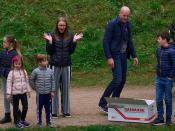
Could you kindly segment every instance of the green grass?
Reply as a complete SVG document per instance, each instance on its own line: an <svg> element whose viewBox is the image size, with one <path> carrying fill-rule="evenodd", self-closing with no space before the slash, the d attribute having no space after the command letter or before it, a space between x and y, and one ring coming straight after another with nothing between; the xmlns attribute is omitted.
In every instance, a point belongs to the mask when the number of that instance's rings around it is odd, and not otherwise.
<svg viewBox="0 0 175 131"><path fill-rule="evenodd" d="M112 79L112 72L110 68L106 65L102 68L95 68L92 70L88 71L84 71L74 70L72 74L72 80L71 85L77 87L81 87L86 86L91 87L97 86L103 88L105 88L109 83ZM155 72L151 70L151 71L146 72L146 68L145 70L141 65L136 66L132 65L132 62L129 62L130 66L129 69L130 69L127 73L127 79L126 84L129 85L136 86L134 85L141 86L153 86L155 82Z"/></svg>
<svg viewBox="0 0 175 131"><path fill-rule="evenodd" d="M33 130L36 131L141 131L139 130L146 131L173 131L175 130L175 126L174 125L170 127L162 126L153 126L145 124L126 124L122 125L116 124L112 124L114 125L98 125L82 126L69 126L65 127L48 129L49 128L44 128L40 129L36 128L22 129L25 131ZM10 128L8 129L0 129L0 130L7 131L18 131L21 129Z"/></svg>
<svg viewBox="0 0 175 131"><path fill-rule="evenodd" d="M128 5L131 9L131 17L133 33L133 37L137 52L140 63L139 67L134 67L130 61L128 68L129 71L127 83L135 85L146 85L153 84L156 61L155 56L155 51L157 47L156 34L161 31L169 29L167 28L173 20L175 15L175 4L174 0L119 0L63 0L50 0L52 1L44 0L12 0L14 1L8 0L3 1L1 0L0 5L4 5L0 7L0 36L1 40L7 34L14 34L21 44L22 52L25 58L25 66L29 74L37 66L35 60L33 60L33 55L40 53L45 53L45 42L43 39L43 32L53 31L57 17L62 15L67 16L70 30L74 32L84 32L84 39L79 43L75 52L72 57L73 66L72 67L74 72L73 85L82 86L97 85L103 86L107 84L111 75L109 70L105 67L106 60L105 60L102 46L102 42L105 24L111 19L118 15L118 11L122 5Z"/></svg>

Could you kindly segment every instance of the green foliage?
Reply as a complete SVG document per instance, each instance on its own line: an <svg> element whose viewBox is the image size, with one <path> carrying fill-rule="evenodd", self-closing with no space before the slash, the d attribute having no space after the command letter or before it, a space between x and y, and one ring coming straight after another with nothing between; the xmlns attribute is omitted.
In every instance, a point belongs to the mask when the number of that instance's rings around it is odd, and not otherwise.
<svg viewBox="0 0 175 131"><path fill-rule="evenodd" d="M75 69L86 70L90 70L95 69L95 68L100 66L101 67L104 62L104 56L102 46L102 30L92 27L86 27L84 30L84 39L79 43L78 44L76 52L73 56L73 64Z"/></svg>
<svg viewBox="0 0 175 131"><path fill-rule="evenodd" d="M57 17L62 15L67 16L69 24L70 30L76 32L84 32L84 39L78 43L77 48L75 52L72 57L73 65L73 69L87 71L98 68L98 67L103 68L106 62L103 51L102 42L103 37L104 27L109 20L117 16L120 7L124 5L128 5L131 9L131 18L133 33L133 37L140 63L140 67L134 67L132 63L133 62L129 62L128 69L131 73L137 71L138 74L149 72L150 73L154 72L155 68L156 61L155 56L155 51L157 47L156 36L157 33L164 30L167 30L171 22L174 18L175 14L175 4L174 0L119 0L72 0L50 0L52 1L44 0L41 1L37 0L15 0L13 1L10 0L0 1L1 8L0 6L0 32L1 40L7 34L14 34L21 44L22 49L22 53L25 57L25 66L29 72L36 66L36 62L33 59L35 54L40 53L45 53L45 42L43 38L43 32L53 31Z"/></svg>

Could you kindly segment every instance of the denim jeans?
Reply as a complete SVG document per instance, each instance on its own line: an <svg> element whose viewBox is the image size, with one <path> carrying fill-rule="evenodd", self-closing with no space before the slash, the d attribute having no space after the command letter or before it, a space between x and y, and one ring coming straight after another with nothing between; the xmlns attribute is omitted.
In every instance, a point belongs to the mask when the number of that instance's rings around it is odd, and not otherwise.
<svg viewBox="0 0 175 131"><path fill-rule="evenodd" d="M123 54L121 54L117 56L116 57L114 60L114 68L112 70L113 79L112 80L109 84L107 88L105 90L100 100L99 105L103 107L107 105L107 100L106 102L105 97L110 97L112 94L112 97L120 97L121 92L124 86L126 80L127 64L127 54L125 53Z"/></svg>
<svg viewBox="0 0 175 131"><path fill-rule="evenodd" d="M156 100L157 108L158 118L162 120L163 119L164 111L163 104L163 100L165 97L166 111L166 120L170 120L172 115L172 95L173 81L168 79L168 77L161 77L157 76L156 81Z"/></svg>
<svg viewBox="0 0 175 131"><path fill-rule="evenodd" d="M4 109L5 113L10 113L11 112L10 109L10 102L7 98L7 94L6 96L7 92L6 94L7 88L7 79L4 77L2 77L3 93L4 97Z"/></svg>

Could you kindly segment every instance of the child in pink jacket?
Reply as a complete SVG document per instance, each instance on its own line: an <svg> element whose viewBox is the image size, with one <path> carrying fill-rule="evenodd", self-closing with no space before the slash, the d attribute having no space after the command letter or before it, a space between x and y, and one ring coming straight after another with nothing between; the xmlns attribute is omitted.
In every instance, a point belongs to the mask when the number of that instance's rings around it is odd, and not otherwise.
<svg viewBox="0 0 175 131"><path fill-rule="evenodd" d="M30 88L29 86L27 73L25 69L23 67L23 63L22 59L19 55L12 57L12 70L9 72L7 80L7 97L10 101L12 98L13 108L14 124L15 124L17 128L21 128L28 127L30 124L26 121L25 120L28 109L28 103L27 94L30 98ZM22 105L22 111L23 112L19 113L19 101L21 101Z"/></svg>

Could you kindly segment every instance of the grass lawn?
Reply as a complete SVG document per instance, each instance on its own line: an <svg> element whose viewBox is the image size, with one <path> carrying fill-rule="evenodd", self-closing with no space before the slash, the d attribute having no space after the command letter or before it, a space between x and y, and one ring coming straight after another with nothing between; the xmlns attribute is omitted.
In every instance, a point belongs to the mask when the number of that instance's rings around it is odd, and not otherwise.
<svg viewBox="0 0 175 131"><path fill-rule="evenodd" d="M112 79L112 73L110 69L107 66L103 68L97 68L93 70L89 71L73 71L72 76L72 81L71 85L76 87L93 86L91 87L96 86L100 87L105 88ZM142 71L140 71L139 67L135 67L135 70L133 71L128 71L127 76L127 80L125 84L135 86L133 85L140 86L152 86L154 85L155 77L155 72L151 71L150 72L146 72L142 73Z"/></svg>
<svg viewBox="0 0 175 131"><path fill-rule="evenodd" d="M111 125L97 125L81 126L71 126L56 128L27 128L22 130L27 131L31 130L36 131L142 131L140 130L145 131L174 131L175 129L175 125L169 126L171 127L163 126L153 126L146 124L123 124L121 125L115 124ZM10 129L0 129L0 130L5 131L18 131L22 129L8 128Z"/></svg>

